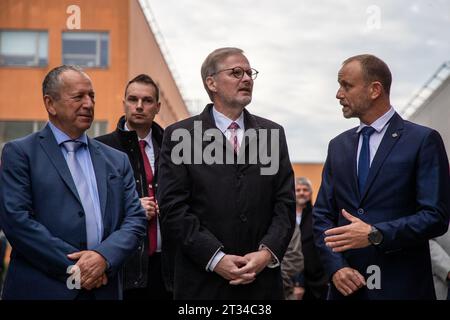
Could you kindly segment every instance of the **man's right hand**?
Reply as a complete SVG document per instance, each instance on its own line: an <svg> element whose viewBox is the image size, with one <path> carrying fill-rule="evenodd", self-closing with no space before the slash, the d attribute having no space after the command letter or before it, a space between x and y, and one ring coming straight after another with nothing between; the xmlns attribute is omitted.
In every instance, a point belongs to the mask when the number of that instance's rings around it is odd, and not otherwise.
<svg viewBox="0 0 450 320"><path fill-rule="evenodd" d="M347 296L353 293L359 289L366 285L364 277L356 270L349 267L345 267L335 272L332 278L332 282L341 294Z"/></svg>
<svg viewBox="0 0 450 320"><path fill-rule="evenodd" d="M155 217L159 210L157 203L155 201L154 197L142 197L144 198L140 198L141 204L144 209L146 214L147 220L151 220L154 216Z"/></svg>
<svg viewBox="0 0 450 320"><path fill-rule="evenodd" d="M245 284L253 282L255 279L256 273L252 272L250 273L246 273L240 269L248 263L248 259L241 256L231 255L225 255L214 268L214 271L225 279L229 281L239 279L239 278L243 280L240 284Z"/></svg>

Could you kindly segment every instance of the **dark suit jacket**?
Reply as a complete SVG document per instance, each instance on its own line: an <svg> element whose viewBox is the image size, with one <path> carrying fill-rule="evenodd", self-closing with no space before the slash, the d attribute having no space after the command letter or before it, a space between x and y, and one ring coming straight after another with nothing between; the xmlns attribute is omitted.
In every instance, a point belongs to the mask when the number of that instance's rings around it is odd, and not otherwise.
<svg viewBox="0 0 450 320"><path fill-rule="evenodd" d="M347 131L333 139L329 144L328 155L323 172L322 183L313 213L315 238L327 273L330 278L337 270L347 266L354 268L367 278L374 274L372 270L367 274L368 266L375 265L380 268L381 289L361 289L351 297L366 299L431 299L435 297L433 285L428 239L441 235L448 229L450 207L449 202L450 188L449 165L442 139L437 131L403 120L398 114L394 114L373 160L364 190L358 190L356 167L356 158L358 142L358 135L355 128ZM347 251L343 253L333 253L324 243L324 230L349 223L339 212L343 208L367 223L373 225L383 233L384 239L381 245ZM342 298L333 285L330 293L332 298Z"/></svg>
<svg viewBox="0 0 450 320"><path fill-rule="evenodd" d="M115 131L102 136L96 137L97 140L107 145L123 152L127 154L132 167L137 191L139 198L148 196L147 182L142 155L139 148L138 137L135 131L124 131L125 118L123 115L119 120ZM124 290L139 288L144 288L148 286L148 275L149 263L148 248L149 244L148 233L147 236L142 239L138 247L131 256L125 265L123 274L124 280ZM154 188L158 188L157 177L159 172L155 169L159 161L159 155L164 130L154 121L152 124L152 140L155 159L155 168L152 168L154 176L152 184Z"/></svg>
<svg viewBox="0 0 450 320"><path fill-rule="evenodd" d="M68 290L66 283L68 277L67 268L75 262L68 259L67 254L86 249L86 232L84 212L74 183L63 155L48 124L43 130L20 139L7 143L3 150L0 177L0 218L2 227L13 249L3 292L3 299L74 299L78 294L78 290ZM121 286L120 271L124 262L136 247L140 239L144 236L146 219L135 189L132 170L126 155L89 138L88 146L96 176L104 229L103 241L95 250L108 260L110 267L107 273L109 280L107 285L93 291L97 299L121 299Z"/></svg>
<svg viewBox="0 0 450 320"><path fill-rule="evenodd" d="M158 199L160 206L163 236L171 244L174 262L174 299L282 299L283 295L280 268L265 268L253 283L248 285L232 286L224 279L214 272L206 271L206 266L215 253L221 248L225 254L243 255L258 250L261 244L266 245L281 261L291 238L295 224L295 198L293 173L289 158L283 129L278 124L252 115L244 109L245 129L275 129L279 130L279 159L280 164L278 173L274 175L260 175L261 163L253 164L183 164L177 165L172 161L171 152L179 142L171 141L172 133L177 129L183 129L190 135L186 138L192 142L191 151L198 147L203 148L210 142L195 146L194 135L202 136L207 129L216 128L211 111L212 105L208 105L200 115L181 121L166 128L160 158ZM194 120L202 124L202 130L194 129ZM231 144L224 138L223 148L231 148ZM259 133L255 139L260 139Z"/></svg>

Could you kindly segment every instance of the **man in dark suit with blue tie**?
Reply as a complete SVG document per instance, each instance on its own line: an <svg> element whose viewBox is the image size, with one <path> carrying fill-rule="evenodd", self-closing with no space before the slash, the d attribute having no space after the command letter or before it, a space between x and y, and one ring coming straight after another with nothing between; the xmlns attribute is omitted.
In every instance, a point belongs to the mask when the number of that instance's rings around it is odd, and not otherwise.
<svg viewBox="0 0 450 320"><path fill-rule="evenodd" d="M322 183L313 213L315 238L324 267L332 283L329 294L330 299L350 298L359 299L435 299L428 240L444 233L448 227L450 205L449 201L450 189L449 165L442 139L437 131L404 120L395 112L390 103L389 94L392 77L388 66L380 59L372 55L358 55L345 60L338 75L339 89L336 95L340 102L345 118L358 117L360 125L341 134L330 142L322 177Z"/></svg>
<svg viewBox="0 0 450 320"><path fill-rule="evenodd" d="M45 128L38 132L6 144L3 150L0 173L0 219L2 227L12 247L11 259L3 290L3 299L121 299L122 293L120 273L123 263L134 250L145 233L145 215L136 192L132 169L126 155L88 137L85 133L93 121L95 100L91 80L81 69L71 66L61 66L49 71L43 83L43 98L50 120Z"/></svg>

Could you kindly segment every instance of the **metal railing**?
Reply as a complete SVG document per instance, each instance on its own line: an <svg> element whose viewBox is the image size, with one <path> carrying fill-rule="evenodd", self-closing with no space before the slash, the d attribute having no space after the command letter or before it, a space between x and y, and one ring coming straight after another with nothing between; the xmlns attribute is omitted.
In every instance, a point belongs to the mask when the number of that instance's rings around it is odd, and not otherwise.
<svg viewBox="0 0 450 320"><path fill-rule="evenodd" d="M416 112L431 95L450 75L450 60L442 64L432 76L421 88L409 101L405 106L401 112L404 117L408 119L410 117Z"/></svg>

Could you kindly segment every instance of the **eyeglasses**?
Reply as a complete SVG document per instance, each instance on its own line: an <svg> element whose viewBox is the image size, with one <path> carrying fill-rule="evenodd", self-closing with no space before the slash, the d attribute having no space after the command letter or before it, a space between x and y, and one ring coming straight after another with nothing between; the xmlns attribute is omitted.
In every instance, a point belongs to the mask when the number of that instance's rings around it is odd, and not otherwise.
<svg viewBox="0 0 450 320"><path fill-rule="evenodd" d="M248 75L251 79L255 80L259 72L256 70L252 68L245 70L243 68L239 67L233 67L235 68L231 68L220 70L214 73L210 74L210 76L212 76L221 72L228 71L232 71L231 75L238 79L242 79L244 75L244 73Z"/></svg>

